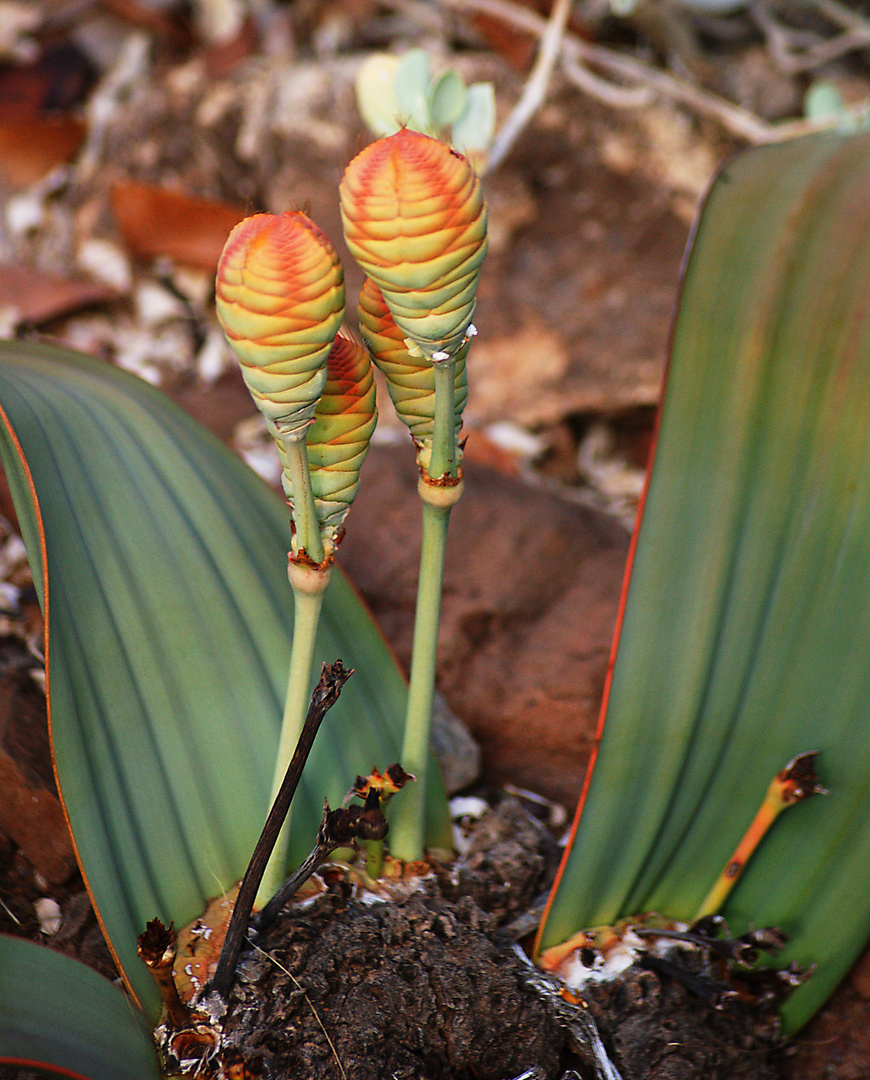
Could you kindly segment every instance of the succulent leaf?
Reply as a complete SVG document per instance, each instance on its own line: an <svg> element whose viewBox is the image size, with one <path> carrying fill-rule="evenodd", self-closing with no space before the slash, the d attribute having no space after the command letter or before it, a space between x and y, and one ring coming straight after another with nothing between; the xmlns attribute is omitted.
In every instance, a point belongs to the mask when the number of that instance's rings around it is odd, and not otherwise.
<svg viewBox="0 0 870 1080"><path fill-rule="evenodd" d="M808 750L820 751L819 771L831 798L810 800L784 815L764 839L721 910L732 932L775 925L790 937L774 963L816 969L783 1006L784 1030L791 1034L804 1024L838 983L870 936L870 759L860 751L870 737L868 638L870 615L870 132L848 137L827 133L755 148L728 162L708 194L685 268L655 449L605 693L605 714L572 837L540 938L545 949L582 930L643 910L688 919L706 906L711 885L730 862L768 784L785 759Z"/></svg>
<svg viewBox="0 0 870 1080"><path fill-rule="evenodd" d="M496 114L495 95L492 83L486 82L477 82L468 87L465 111L453 124L451 143L456 150L466 156L480 175L485 171L488 153L495 134Z"/></svg>
<svg viewBox="0 0 870 1080"><path fill-rule="evenodd" d="M437 140L403 128L394 135L367 146L348 166L341 184L341 206L346 240L352 254L381 290L397 325L429 360L443 353L454 357L463 346L475 307L475 294L486 249L486 207L477 176L467 160Z"/></svg>
<svg viewBox="0 0 870 1080"><path fill-rule="evenodd" d="M402 126L399 118L401 111L395 92L395 81L400 62L398 57L387 53L374 53L369 55L360 67L355 84L357 104L360 114L367 125L378 137L395 133Z"/></svg>
<svg viewBox="0 0 870 1080"><path fill-rule="evenodd" d="M428 102L430 119L433 129L439 133L457 121L465 113L468 91L462 78L453 68L448 68L432 79L428 91Z"/></svg>
<svg viewBox="0 0 870 1080"><path fill-rule="evenodd" d="M109 364L32 341L0 342L0 452L46 614L49 700L54 767L88 887L125 979L154 1022L160 1007L153 979L136 954L136 940L149 918L185 925L243 874L263 824L276 753L294 614L286 600L288 508L233 454L151 386ZM324 794L334 804L343 798L350 780L373 762L398 760L406 689L395 662L339 568L334 569L318 632L317 655L345 658L356 670L316 744L295 799L291 861L302 861L321 820ZM450 823L439 772L432 767L427 795L432 846L450 844ZM0 983L7 959L0 954Z"/></svg>
<svg viewBox="0 0 870 1080"><path fill-rule="evenodd" d="M428 97L430 81L430 70L428 56L424 49L411 49L402 56L396 70L393 89L398 106L400 121L419 131L425 130L430 124Z"/></svg>
<svg viewBox="0 0 870 1080"><path fill-rule="evenodd" d="M385 376L389 392L398 416L408 427L419 452L420 465L426 466L434 431L435 386L433 365L427 360L408 351L404 334L394 321L381 291L371 278L366 278L359 299L359 314L360 332L374 362ZM466 345L457 355L455 369L455 430L458 435L462 425L462 415L468 396Z"/></svg>
<svg viewBox="0 0 870 1080"><path fill-rule="evenodd" d="M279 215L259 214L244 219L230 233L219 262L216 285L217 317L240 364L245 382L276 440L303 438L326 380L326 361L344 312L344 281L339 259L328 239L304 213L293 211Z"/></svg>
<svg viewBox="0 0 870 1080"><path fill-rule="evenodd" d="M325 389L317 405L315 423L308 429L307 450L311 481L317 513L325 539L334 539L358 491L360 470L368 451L371 437L377 422L376 393L371 362L366 350L351 339L339 333L329 354Z"/></svg>

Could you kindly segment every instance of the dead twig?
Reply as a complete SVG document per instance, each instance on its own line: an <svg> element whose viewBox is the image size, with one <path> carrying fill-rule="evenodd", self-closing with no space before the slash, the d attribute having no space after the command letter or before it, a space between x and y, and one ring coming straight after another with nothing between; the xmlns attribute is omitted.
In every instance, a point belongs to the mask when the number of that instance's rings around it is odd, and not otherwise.
<svg viewBox="0 0 870 1080"><path fill-rule="evenodd" d="M750 14L764 36L771 55L778 68L785 74L792 75L810 71L851 52L870 47L870 23L862 19L834 37L819 40L818 35L811 35L816 40L804 45L804 32L795 30L777 19L766 2L759 0L750 6Z"/></svg>
<svg viewBox="0 0 870 1080"><path fill-rule="evenodd" d="M733 135L752 144L762 144L786 140L813 132L835 128L839 120L798 120L773 124L719 96L659 69L633 56L585 41L576 35L566 31L562 39L562 53L582 67L591 68L628 83L628 87L616 85L615 89L624 90L647 88L660 97L683 104L699 115L714 119ZM507 0L439 0L442 4L453 9L487 14L540 37L546 30L548 22L534 12ZM607 97L591 79L582 89L608 104Z"/></svg>
<svg viewBox="0 0 870 1080"><path fill-rule="evenodd" d="M870 26L870 22L857 11L841 3L837 0L813 0L813 7L822 15L835 25L843 29L853 29Z"/></svg>
<svg viewBox="0 0 870 1080"><path fill-rule="evenodd" d="M325 803L321 825L318 831L315 847L298 868L290 876L253 920L253 927L260 932L273 921L284 905L329 856L336 848L353 846L358 840L383 840L389 827L380 809L379 793L373 789L369 793L364 806L354 805L333 810Z"/></svg>
<svg viewBox="0 0 870 1080"><path fill-rule="evenodd" d="M552 71L561 51L562 41L571 7L571 0L554 0L550 15L540 36L540 48L534 65L518 102L495 138L487 160L487 169L495 169L507 155L521 132L544 102Z"/></svg>
<svg viewBox="0 0 870 1080"><path fill-rule="evenodd" d="M344 684L353 672L344 670L338 659L333 665L323 665L319 682L313 693L310 706L297 744L280 789L272 806L242 882L210 989L225 999L232 984L239 955L248 926L255 898L267 863L290 806L319 727L329 709L337 701Z"/></svg>
<svg viewBox="0 0 870 1080"><path fill-rule="evenodd" d="M647 86L639 86L626 87L616 84L598 76L571 54L571 49L563 50L562 61L562 68L569 81L591 96L614 108L638 108L650 105L655 98L654 88Z"/></svg>

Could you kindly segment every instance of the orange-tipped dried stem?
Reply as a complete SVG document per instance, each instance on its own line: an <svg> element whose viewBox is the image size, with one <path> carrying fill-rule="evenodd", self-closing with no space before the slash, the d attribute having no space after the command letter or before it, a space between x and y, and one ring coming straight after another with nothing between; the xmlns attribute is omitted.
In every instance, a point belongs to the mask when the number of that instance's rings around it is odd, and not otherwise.
<svg viewBox="0 0 870 1080"><path fill-rule="evenodd" d="M815 751L798 756L779 772L771 783L762 804L746 832L726 865L695 914L694 921L718 913L743 872L750 858L774 822L786 808L815 794L822 794L826 792L819 785L814 766Z"/></svg>
<svg viewBox="0 0 870 1080"><path fill-rule="evenodd" d="M188 1028L193 1022L193 1013L181 1000L173 975L173 969L177 954L177 946L172 924L168 928L157 918L148 922L145 932L138 937L137 952L150 971L158 988L168 1019L174 1028Z"/></svg>
<svg viewBox="0 0 870 1080"><path fill-rule="evenodd" d="M584 930L576 933L565 941L542 952L536 961L543 971L554 971L575 951L594 944L593 932Z"/></svg>

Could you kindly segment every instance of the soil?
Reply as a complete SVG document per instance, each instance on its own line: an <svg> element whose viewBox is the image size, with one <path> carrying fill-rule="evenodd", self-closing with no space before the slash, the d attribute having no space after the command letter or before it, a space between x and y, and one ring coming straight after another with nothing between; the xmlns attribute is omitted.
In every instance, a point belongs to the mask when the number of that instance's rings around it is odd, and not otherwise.
<svg viewBox="0 0 870 1080"><path fill-rule="evenodd" d="M573 1070L589 1080L597 1075L593 1054L594 1018L622 1080L774 1080L770 1053L776 1042L776 1023L770 1005L756 1013L737 1002L723 1008L701 1005L672 977L633 967L615 983L590 988L588 1007L559 996L558 983L532 968L514 942L530 904L549 885L558 857L558 845L517 800L506 798L484 814L473 830L469 850L450 868L435 867L431 876L398 886L392 899L367 894L334 871L323 894L288 908L243 957L221 1028L220 1048L204 1061L191 1057L184 1071L213 1076L218 1066L244 1068L244 1077L309 1076L324 1080L504 1080L522 1075L554 1080ZM711 964L696 954L675 953L670 962L701 980ZM192 1053L182 1034L166 1033L163 1045L180 1045ZM169 1054L166 1065L176 1069L178 1059Z"/></svg>

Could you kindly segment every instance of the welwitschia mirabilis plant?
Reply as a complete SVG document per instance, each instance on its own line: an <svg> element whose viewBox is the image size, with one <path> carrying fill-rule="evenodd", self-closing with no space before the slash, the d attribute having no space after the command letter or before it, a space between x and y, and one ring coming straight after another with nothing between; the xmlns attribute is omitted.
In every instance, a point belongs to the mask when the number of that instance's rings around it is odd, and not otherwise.
<svg viewBox="0 0 870 1080"><path fill-rule="evenodd" d="M411 860L422 857L429 745L445 544L450 511L462 493L461 452L458 436L466 393L465 364L481 266L486 252L486 208L477 176L466 159L435 139L404 129L367 147L349 164L341 184L341 209L347 247L369 276L360 301L360 327L365 342L385 375L399 415L412 429L421 474L418 489L423 505L423 535L408 710L400 764L418 780L406 788L391 826L390 851L399 858Z"/></svg>
<svg viewBox="0 0 870 1080"><path fill-rule="evenodd" d="M721 909L733 931L766 924L780 927L791 940L774 962L817 966L815 973L783 1006L787 1031L798 1029L829 995L870 935L870 759L864 751L870 730L870 241L870 136L825 135L762 148L736 158L720 174L706 202L685 274L653 463L635 544L596 760L539 945L553 947L581 929L651 910L686 920L698 912L784 763L806 751L819 751L815 764L828 795L799 803L775 822Z"/></svg>
<svg viewBox="0 0 870 1080"><path fill-rule="evenodd" d="M85 880L125 980L153 1023L159 1006L153 980L136 954L136 939L151 918L184 927L242 877L265 819L278 742L294 619L285 570L291 522L287 507L236 456L155 389L116 367L67 351L27 341L0 343L0 453L46 614L49 710L53 753L60 790ZM319 829L324 796L338 806L363 763L398 761L407 691L394 659L338 567L334 569L318 631L317 653L357 669L319 734L296 796L289 862L301 863ZM439 845L450 827L437 769L429 793L429 843Z"/></svg>
<svg viewBox="0 0 870 1080"><path fill-rule="evenodd" d="M216 312L231 346L240 361L243 377L272 434L282 463L282 483L291 507L294 525L288 560L288 575L294 598L295 626L279 750L273 777L271 801L276 797L301 730L308 704L317 628L324 596L331 577L336 541L359 482L359 474L376 421L375 395L369 356L360 346L338 334L344 312L344 279L338 256L321 230L302 212L289 212L276 216L261 213L245 219L230 233L219 263L216 284ZM288 815L263 876L258 902L264 904L285 878L291 821Z"/></svg>

